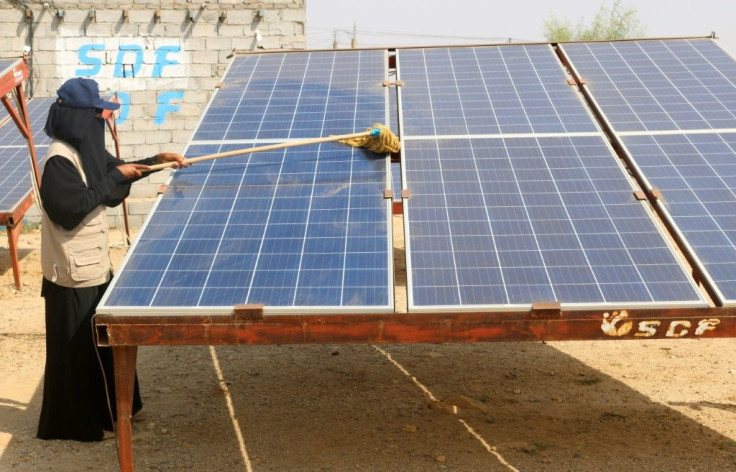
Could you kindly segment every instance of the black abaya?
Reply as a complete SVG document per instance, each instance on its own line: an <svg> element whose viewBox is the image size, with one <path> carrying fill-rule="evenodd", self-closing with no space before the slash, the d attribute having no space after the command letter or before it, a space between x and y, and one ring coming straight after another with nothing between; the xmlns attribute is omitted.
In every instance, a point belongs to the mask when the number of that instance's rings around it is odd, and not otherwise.
<svg viewBox="0 0 736 472"><path fill-rule="evenodd" d="M99 441L103 439L103 430L112 431L111 413L115 417L115 405L113 361L111 348L98 348L104 369L109 395L110 409L105 392L105 384L95 351L96 347L92 335L91 318L108 284L85 288L69 288L60 286L44 279L42 290L46 311L46 347L47 351L42 406L37 437L43 439L69 439L81 441ZM133 414L142 408L137 379L136 378L133 403Z"/></svg>

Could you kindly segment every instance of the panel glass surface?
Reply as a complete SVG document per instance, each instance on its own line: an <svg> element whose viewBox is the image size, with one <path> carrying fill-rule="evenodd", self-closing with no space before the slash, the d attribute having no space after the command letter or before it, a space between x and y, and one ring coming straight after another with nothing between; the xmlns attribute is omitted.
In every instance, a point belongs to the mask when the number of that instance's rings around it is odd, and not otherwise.
<svg viewBox="0 0 736 472"><path fill-rule="evenodd" d="M0 128L0 212L11 212L31 190L32 186L30 173L31 167L28 148L25 139L13 121L8 119ZM37 158L41 164L50 141L43 130L49 106L53 103L52 99L35 98L27 103L27 107L30 118ZM6 110L3 105L2 110Z"/></svg>
<svg viewBox="0 0 736 472"><path fill-rule="evenodd" d="M655 226L644 203L634 199L632 186L601 136L568 137L518 138L425 139L405 141L404 162L411 197L405 204L405 215L408 220L407 247L411 308L432 310L443 307L479 308L529 304L544 301L556 301L566 304L596 305L607 304L702 305L702 299L662 235Z"/></svg>
<svg viewBox="0 0 736 472"><path fill-rule="evenodd" d="M596 132L597 129L579 98L567 83L565 74L558 60L548 45L437 48L400 50L396 53L400 79L406 85L401 87L403 123L403 136L469 135L487 134Z"/></svg>
<svg viewBox="0 0 736 472"><path fill-rule="evenodd" d="M385 123L385 96L382 83L385 78L385 51L349 51L333 52L281 53L236 56L223 81L222 85L205 114L194 136L194 141L211 140L235 140L309 138L362 131L374 124L374 120Z"/></svg>
<svg viewBox="0 0 736 472"><path fill-rule="evenodd" d="M615 130L619 132L636 131L719 129L736 128L736 62L711 39L683 40L604 42L566 44L562 47L580 76L586 80L588 88Z"/></svg>
<svg viewBox="0 0 736 472"><path fill-rule="evenodd" d="M106 307L203 307L261 303L270 308L320 306L331 307L388 306L390 301L389 247L386 204L382 197L385 181L385 162L368 151L332 144L253 154L248 157L217 160L178 171L147 223L105 303ZM187 153L191 156L230 150L235 146L193 145Z"/></svg>
<svg viewBox="0 0 736 472"><path fill-rule="evenodd" d="M393 286L390 203L383 198L388 168L385 156L337 143L325 143L203 162L176 172L165 194L158 202L98 310L118 314L188 313L245 304L263 304L268 313L299 313L311 309L321 312L393 311ZM236 56L224 82L213 99L185 155L190 157L273 143L266 138L304 138L362 131L376 122L386 122L385 53L372 51L270 54Z"/></svg>
<svg viewBox="0 0 736 472"><path fill-rule="evenodd" d="M663 196L663 205L703 265L722 297L722 302L736 304L736 133L723 134L692 134L653 136L627 136L623 138L627 148L650 184L660 190Z"/></svg>

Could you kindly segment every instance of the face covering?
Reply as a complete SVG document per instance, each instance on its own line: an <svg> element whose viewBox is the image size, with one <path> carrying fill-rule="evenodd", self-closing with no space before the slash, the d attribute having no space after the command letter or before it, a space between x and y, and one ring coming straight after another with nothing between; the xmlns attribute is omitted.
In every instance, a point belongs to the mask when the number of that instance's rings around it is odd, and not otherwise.
<svg viewBox="0 0 736 472"><path fill-rule="evenodd" d="M72 108L63 106L57 103L52 103L44 130L50 138L63 141L75 148L79 154L86 177L88 188L103 179L107 173L106 164L105 133L105 120L97 117L97 111L93 108Z"/></svg>

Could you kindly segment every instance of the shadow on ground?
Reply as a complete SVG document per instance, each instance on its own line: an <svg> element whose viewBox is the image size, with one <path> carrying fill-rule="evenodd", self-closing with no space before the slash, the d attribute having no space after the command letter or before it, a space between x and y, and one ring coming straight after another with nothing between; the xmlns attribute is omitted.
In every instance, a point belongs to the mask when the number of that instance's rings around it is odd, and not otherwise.
<svg viewBox="0 0 736 472"><path fill-rule="evenodd" d="M247 470L225 402L228 390L253 471L344 471L509 470L462 426L461 418L518 470L551 471L719 471L736 469L736 442L651 399L548 345L540 343L497 343L454 345L396 345L380 346L439 398L459 394L483 403L487 410L461 409L457 415L427 407L427 395L372 346L230 346L213 348L227 385L224 390L218 382L210 347L148 347L139 349L139 371L145 403L143 417L134 421L134 456L137 470ZM118 470L113 441L94 444L37 440L33 438L40 400L38 389L26 411L20 411L16 405L0 402L0 428L13 436L0 462L1 470L24 471ZM733 414L732 405L704 403L691 408L721 408L726 415Z"/></svg>

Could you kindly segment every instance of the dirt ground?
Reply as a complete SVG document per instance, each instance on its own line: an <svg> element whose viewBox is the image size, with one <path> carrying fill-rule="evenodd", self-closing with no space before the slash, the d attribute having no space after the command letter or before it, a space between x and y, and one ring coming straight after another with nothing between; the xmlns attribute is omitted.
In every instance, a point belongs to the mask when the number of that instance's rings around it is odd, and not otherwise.
<svg viewBox="0 0 736 472"><path fill-rule="evenodd" d="M139 471L515 471L736 471L736 340L682 340L418 345L362 345L194 347L146 347L139 349L138 368L145 408L133 425L135 466ZM33 229L20 236L23 290L14 290L6 238L0 241L0 471L117 471L116 445L112 439L97 443L37 440L34 435L40 407L44 358L44 319L40 294L39 232ZM112 232L114 260L119 263L126 249L119 231Z"/></svg>

